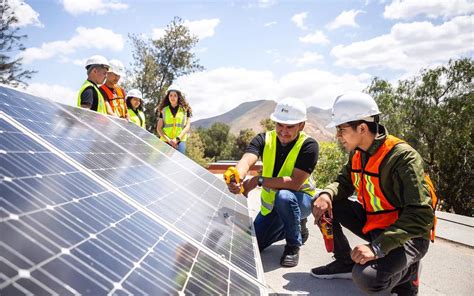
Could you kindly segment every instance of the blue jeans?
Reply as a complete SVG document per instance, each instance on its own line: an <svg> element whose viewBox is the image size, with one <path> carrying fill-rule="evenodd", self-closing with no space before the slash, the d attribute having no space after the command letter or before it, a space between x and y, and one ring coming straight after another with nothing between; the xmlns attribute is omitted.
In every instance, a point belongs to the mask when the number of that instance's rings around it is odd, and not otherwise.
<svg viewBox="0 0 474 296"><path fill-rule="evenodd" d="M177 150L183 154L185 154L186 147L186 143L185 141L181 141L181 143L180 141L177 147Z"/></svg>
<svg viewBox="0 0 474 296"><path fill-rule="evenodd" d="M300 226L300 220L309 216L311 212L311 197L309 194L287 190L280 190L276 193L274 206L273 210L264 217L260 212L255 219L254 226L260 251L261 251L275 242L286 238L286 244L290 246L302 246L302 240Z"/></svg>

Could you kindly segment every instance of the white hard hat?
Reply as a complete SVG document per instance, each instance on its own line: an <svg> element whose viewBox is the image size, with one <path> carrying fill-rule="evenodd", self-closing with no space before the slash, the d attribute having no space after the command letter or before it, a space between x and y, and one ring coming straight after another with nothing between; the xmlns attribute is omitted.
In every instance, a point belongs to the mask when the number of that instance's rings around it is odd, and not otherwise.
<svg viewBox="0 0 474 296"><path fill-rule="evenodd" d="M137 89L131 89L127 94L127 98L130 97L138 98L139 99L143 99L143 97L141 91Z"/></svg>
<svg viewBox="0 0 474 296"><path fill-rule="evenodd" d="M294 124L306 121L307 119L306 107L304 103L300 99L292 98L286 98L279 102L276 106L274 112L270 115L270 119L273 121L284 124Z"/></svg>
<svg viewBox="0 0 474 296"><path fill-rule="evenodd" d="M86 60L85 66L86 70L89 66L94 65L102 65L108 67L109 67L109 63L107 59L104 57L100 55L93 55Z"/></svg>
<svg viewBox="0 0 474 296"><path fill-rule="evenodd" d="M337 126L341 124L353 121L360 120L365 120L369 121L371 116L380 114L378 107L374 99L370 95L360 92L349 92L344 94L337 97L334 103L332 110L332 121L326 126L329 128Z"/></svg>
<svg viewBox="0 0 474 296"><path fill-rule="evenodd" d="M117 75L122 76L125 74L124 66L122 62L118 60L113 59L109 61L110 68L109 71Z"/></svg>
<svg viewBox="0 0 474 296"><path fill-rule="evenodd" d="M167 94L168 93L171 91L182 92L181 88L176 84L173 84L169 86L167 90Z"/></svg>

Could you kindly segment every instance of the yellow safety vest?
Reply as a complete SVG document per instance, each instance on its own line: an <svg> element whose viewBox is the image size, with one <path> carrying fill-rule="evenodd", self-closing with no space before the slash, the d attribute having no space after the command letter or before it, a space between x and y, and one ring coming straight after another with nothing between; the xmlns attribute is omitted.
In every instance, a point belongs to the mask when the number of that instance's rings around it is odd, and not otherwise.
<svg viewBox="0 0 474 296"><path fill-rule="evenodd" d="M180 106L175 116L174 117L171 111L170 106L166 106L162 111L163 117L163 125L162 129L166 136L168 136L171 140L179 136L179 135L186 125L187 121L187 112ZM186 141L187 135L185 135L179 140ZM161 140L166 141L165 137L160 137Z"/></svg>
<svg viewBox="0 0 474 296"><path fill-rule="evenodd" d="M143 111L139 110L137 110L138 114L132 109L130 108L128 108L128 112L130 117L130 121L134 123L143 128L145 128L145 115Z"/></svg>
<svg viewBox="0 0 474 296"><path fill-rule="evenodd" d="M81 107L81 96L83 92L87 87L92 86L98 95L98 102L97 111L98 113L107 114L103 96L98 87L93 83L88 80L86 80L81 87L78 94L77 105L79 107Z"/></svg>
<svg viewBox="0 0 474 296"><path fill-rule="evenodd" d="M262 176L271 178L273 175L276 155L277 137L276 132L275 130L267 132L265 136L265 145L262 158L263 166ZM280 177L292 175L295 163L301 148L304 142L308 137L304 132L300 132L299 136L295 144L288 154L277 176ZM274 206L274 203L277 190L262 187L261 196L261 213L264 217L271 212ZM300 188L299 191L304 192L312 196L316 193L316 188L310 175L305 181Z"/></svg>

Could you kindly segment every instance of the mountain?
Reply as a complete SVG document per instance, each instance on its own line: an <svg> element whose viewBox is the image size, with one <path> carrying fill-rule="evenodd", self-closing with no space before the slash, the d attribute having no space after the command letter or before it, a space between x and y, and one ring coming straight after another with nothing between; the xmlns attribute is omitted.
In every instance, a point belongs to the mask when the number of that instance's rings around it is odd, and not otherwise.
<svg viewBox="0 0 474 296"><path fill-rule="evenodd" d="M258 101L246 102L241 104L235 108L223 114L217 116L199 120L191 124L192 128L195 129L199 127L208 128L213 124L217 122L225 123L231 127L230 131L237 136L240 130L250 128L258 133L263 131L260 122L263 119L269 118L276 105L276 102L269 100L256 100ZM331 116L331 111L322 109L315 107L311 107L307 109L308 119L304 131L319 141L330 141L334 140L335 129L327 129L325 126L329 123Z"/></svg>

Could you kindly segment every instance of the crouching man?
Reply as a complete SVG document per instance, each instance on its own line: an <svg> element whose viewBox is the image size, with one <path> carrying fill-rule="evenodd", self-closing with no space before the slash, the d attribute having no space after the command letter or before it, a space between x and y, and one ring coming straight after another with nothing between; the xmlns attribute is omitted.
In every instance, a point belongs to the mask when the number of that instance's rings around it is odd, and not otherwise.
<svg viewBox="0 0 474 296"><path fill-rule="evenodd" d="M317 142L303 132L307 117L305 104L297 99L289 98L278 103L270 118L275 122L275 130L259 134L252 140L242 158L236 167L243 180L250 169L261 156L263 164L263 170L262 175L249 178L242 183L228 183L229 190L233 193L238 194L243 186L245 196L256 187L261 187L261 210L254 222L254 226L259 247L261 251L279 240L286 239L286 245L280 260L281 265L287 267L293 267L298 264L300 247L308 237L308 231L306 227L306 217L311 214L311 203L316 191L311 178L311 174L317 162L319 146Z"/></svg>
<svg viewBox="0 0 474 296"><path fill-rule="evenodd" d="M335 261L327 265L312 269L311 274L318 278L351 278L360 289L369 294L391 292L400 295L416 295L418 291L420 261L427 252L432 228L434 223L434 206L432 201L436 201L431 182L424 172L423 161L419 153L403 141L388 134L385 128L378 123L380 114L377 104L369 95L362 93L348 93L337 98L333 107L333 121L328 127L337 127L337 140L350 155L348 163L343 167L335 182L325 188L314 202L313 213L316 222L326 212L333 218L334 252ZM347 240L341 229L341 225L368 242L351 249ZM355 191L357 195L357 202L348 199Z"/></svg>

